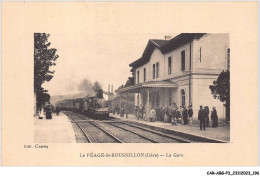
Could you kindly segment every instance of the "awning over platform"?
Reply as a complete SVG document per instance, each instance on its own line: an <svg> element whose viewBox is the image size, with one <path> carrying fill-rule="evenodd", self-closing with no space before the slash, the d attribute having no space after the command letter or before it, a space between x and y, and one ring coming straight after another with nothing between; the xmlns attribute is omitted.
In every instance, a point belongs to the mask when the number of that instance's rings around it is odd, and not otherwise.
<svg viewBox="0 0 260 176"><path fill-rule="evenodd" d="M118 90L115 91L118 93L139 93L142 89L147 88L177 88L178 86L177 84L170 81L149 81L151 82L146 82L138 84L131 86L126 87L118 89Z"/></svg>

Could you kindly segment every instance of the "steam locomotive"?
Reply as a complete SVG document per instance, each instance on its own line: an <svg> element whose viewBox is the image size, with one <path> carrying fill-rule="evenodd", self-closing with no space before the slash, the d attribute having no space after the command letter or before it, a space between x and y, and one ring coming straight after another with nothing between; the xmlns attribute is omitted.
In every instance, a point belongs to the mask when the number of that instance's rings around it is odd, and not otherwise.
<svg viewBox="0 0 260 176"><path fill-rule="evenodd" d="M68 100L64 100L60 102L57 104L61 110L67 110L82 114L97 118L105 118L109 117L109 111L110 113L108 102L103 98L104 97L100 98L96 96L92 96L94 97L82 98L72 99Z"/></svg>

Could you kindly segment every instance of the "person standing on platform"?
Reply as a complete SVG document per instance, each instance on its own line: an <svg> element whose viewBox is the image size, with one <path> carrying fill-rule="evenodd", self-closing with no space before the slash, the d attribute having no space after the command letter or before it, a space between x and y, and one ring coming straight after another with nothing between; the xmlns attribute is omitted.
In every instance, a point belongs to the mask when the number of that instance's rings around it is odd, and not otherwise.
<svg viewBox="0 0 260 176"><path fill-rule="evenodd" d="M156 118L156 111L154 107L153 106L150 112L151 115L149 120L151 121L149 122L154 122Z"/></svg>
<svg viewBox="0 0 260 176"><path fill-rule="evenodd" d="M180 117L180 113L178 109L178 105L177 107L176 105L174 115L175 115L177 124L177 126L179 122L181 125L182 122Z"/></svg>
<svg viewBox="0 0 260 176"><path fill-rule="evenodd" d="M58 105L55 109L56 111L56 115L59 116L60 110L59 106Z"/></svg>
<svg viewBox="0 0 260 176"><path fill-rule="evenodd" d="M164 115L165 113L164 118L164 122L167 122L169 118L169 107L167 106L166 106L165 111Z"/></svg>
<svg viewBox="0 0 260 176"><path fill-rule="evenodd" d="M124 109L122 105L120 112L120 117L124 117Z"/></svg>
<svg viewBox="0 0 260 176"><path fill-rule="evenodd" d="M134 109L134 113L137 118L138 116L138 112L137 107L139 106L135 106Z"/></svg>
<svg viewBox="0 0 260 176"><path fill-rule="evenodd" d="M177 125L177 118L176 107L174 107L172 114L171 124L173 125Z"/></svg>
<svg viewBox="0 0 260 176"><path fill-rule="evenodd" d="M160 108L160 121L163 121L164 119L164 111L162 105Z"/></svg>
<svg viewBox="0 0 260 176"><path fill-rule="evenodd" d="M205 126L208 127L209 127L209 110L208 106L205 106L204 110L205 122Z"/></svg>
<svg viewBox="0 0 260 176"><path fill-rule="evenodd" d="M39 119L43 119L44 115L44 112L43 107L44 106L40 107L39 114Z"/></svg>
<svg viewBox="0 0 260 176"><path fill-rule="evenodd" d="M142 103L140 106L139 115L142 120L144 118L143 114L144 115L143 113L144 111L144 107L142 105Z"/></svg>
<svg viewBox="0 0 260 176"><path fill-rule="evenodd" d="M189 125L191 125L192 127L193 115L192 105L189 105L188 113L189 121Z"/></svg>
<svg viewBox="0 0 260 176"><path fill-rule="evenodd" d="M128 118L129 110L129 106L128 102L125 106L124 113L126 114L126 118Z"/></svg>
<svg viewBox="0 0 260 176"><path fill-rule="evenodd" d="M206 130L205 127L205 118L204 113L203 106L200 106L200 109L198 113L198 119L200 122L200 130L203 130L201 129Z"/></svg>
<svg viewBox="0 0 260 176"><path fill-rule="evenodd" d="M213 128L218 127L218 117L217 112L215 107L213 107L213 110L211 112L212 126Z"/></svg>
<svg viewBox="0 0 260 176"><path fill-rule="evenodd" d="M48 103L45 108L46 115L46 119L50 119L51 121L52 117L52 112L50 104Z"/></svg>
<svg viewBox="0 0 260 176"><path fill-rule="evenodd" d="M183 124L184 119L183 118L183 106L180 106L179 112L180 114L181 123Z"/></svg>
<svg viewBox="0 0 260 176"><path fill-rule="evenodd" d="M186 106L184 106L183 109L183 115L184 125L187 125L188 123L188 112L186 108Z"/></svg>
<svg viewBox="0 0 260 176"><path fill-rule="evenodd" d="M171 122L171 120L173 116L173 109L171 105L169 108L169 118L168 122Z"/></svg>

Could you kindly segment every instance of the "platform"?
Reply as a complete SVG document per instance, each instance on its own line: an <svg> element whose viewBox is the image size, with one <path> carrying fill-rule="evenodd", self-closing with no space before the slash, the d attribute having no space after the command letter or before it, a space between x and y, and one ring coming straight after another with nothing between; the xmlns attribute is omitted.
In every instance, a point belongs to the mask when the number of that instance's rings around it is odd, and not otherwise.
<svg viewBox="0 0 260 176"><path fill-rule="evenodd" d="M179 124L178 126L172 125L171 123L167 123L158 121L154 122L151 122L141 119L138 120L134 115L130 114L129 114L127 119L125 114L124 117L119 117L121 116L117 115L110 114L111 117L114 117L123 120L125 120L141 124L148 125L154 127L162 128L168 130L176 131L177 132L189 134L191 135L213 139L225 142L230 142L230 126L225 123L225 119L219 119L219 127L215 128L210 127L212 126L206 128L206 131L200 129L199 125L199 121L195 118L193 120L193 124L192 126L188 125L183 125Z"/></svg>
<svg viewBox="0 0 260 176"><path fill-rule="evenodd" d="M37 143L76 143L76 141L74 131L71 123L69 119L65 114L61 113L57 116L53 112L51 121L44 118L45 119L40 119L36 117L34 117L34 142Z"/></svg>

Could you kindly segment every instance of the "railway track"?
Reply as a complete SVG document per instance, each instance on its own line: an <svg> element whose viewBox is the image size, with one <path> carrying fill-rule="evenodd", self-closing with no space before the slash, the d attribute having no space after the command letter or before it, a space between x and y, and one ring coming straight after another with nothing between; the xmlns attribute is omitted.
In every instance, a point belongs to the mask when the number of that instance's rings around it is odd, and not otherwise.
<svg viewBox="0 0 260 176"><path fill-rule="evenodd" d="M84 115L77 114L73 112L66 111L65 114L71 119L74 129L77 133L81 133L81 139L76 141L87 143L189 143L192 141L176 136L170 135L139 126L127 123L128 122L117 120L94 120ZM75 130L75 126L77 127Z"/></svg>
<svg viewBox="0 0 260 176"><path fill-rule="evenodd" d="M91 119L84 118L75 113L71 112L64 112L72 121L74 125L75 123L78 129L77 131L79 131L79 129L84 136L86 140L85 142L88 143L123 143L122 141L109 132L105 130ZM85 120L85 121L76 121L80 119ZM89 121L86 121L87 119ZM75 128L74 129L75 131Z"/></svg>
<svg viewBox="0 0 260 176"><path fill-rule="evenodd" d="M193 141L186 139L176 136L170 135L157 131L146 128L139 126L127 123L128 122L112 122L115 123L122 124L127 126L139 129L143 131L150 132L150 133L158 135L166 138L167 140L167 138L175 140L179 142L185 143L189 143Z"/></svg>
<svg viewBox="0 0 260 176"><path fill-rule="evenodd" d="M155 131L141 127L127 124L128 123L118 122L114 122L112 123L108 123L114 126L130 132L135 134L141 137L145 138L154 143L181 143L179 142L185 143L189 143L190 141L184 139L180 139L180 138L168 135Z"/></svg>

